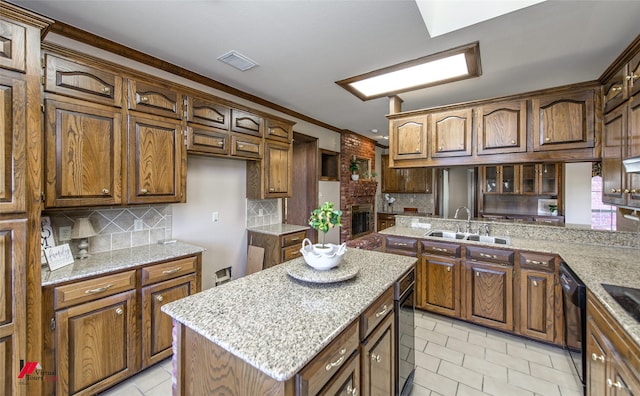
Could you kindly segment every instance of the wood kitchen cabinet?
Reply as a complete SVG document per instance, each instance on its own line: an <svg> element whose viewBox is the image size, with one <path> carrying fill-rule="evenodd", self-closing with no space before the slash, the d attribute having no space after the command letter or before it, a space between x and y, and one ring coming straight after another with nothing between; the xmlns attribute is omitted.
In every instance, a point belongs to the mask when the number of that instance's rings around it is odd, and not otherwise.
<svg viewBox="0 0 640 396"><path fill-rule="evenodd" d="M640 395L640 350L637 345L627 334L618 323L590 291L587 291L587 327L586 331L587 343L586 357L587 361L587 395L591 396L612 395Z"/></svg>
<svg viewBox="0 0 640 396"><path fill-rule="evenodd" d="M591 148L595 146L595 108L597 89L585 89L584 90L552 94L539 97L535 97L531 100L532 110L532 134L534 151Z"/></svg>
<svg viewBox="0 0 640 396"><path fill-rule="evenodd" d="M301 256L300 249L302 245L302 241L306 238L307 234L306 230L297 231L280 234L267 233L250 230L248 232L248 244L264 248L264 255L263 268L266 269L281 263Z"/></svg>
<svg viewBox="0 0 640 396"><path fill-rule="evenodd" d="M513 298L513 251L468 246L466 250L466 257L464 261L465 273L465 288L464 317L472 322L506 331L514 331Z"/></svg>
<svg viewBox="0 0 640 396"><path fill-rule="evenodd" d="M266 139L275 140L290 143L293 135L293 129L292 125L288 122L278 120L271 118L265 118L264 120L265 126L264 130Z"/></svg>
<svg viewBox="0 0 640 396"><path fill-rule="evenodd" d="M466 108L459 110L436 113L429 114L429 134L431 141L431 158L446 157L470 156L472 149L472 108Z"/></svg>
<svg viewBox="0 0 640 396"><path fill-rule="evenodd" d="M461 293L460 280L461 262L459 258L436 255L427 255L423 254L420 263L424 285L421 298L419 304L421 308L434 312L454 317L460 317L461 311L460 299Z"/></svg>
<svg viewBox="0 0 640 396"><path fill-rule="evenodd" d="M520 269L518 273L519 277L519 333L528 337L548 342L554 342L556 326L555 319L555 290L556 256L522 251L519 255L519 263Z"/></svg>
<svg viewBox="0 0 640 396"><path fill-rule="evenodd" d="M132 204L143 203L157 203L186 202L185 192L186 188L186 154L180 122L164 118L149 116L130 115L128 126L128 143L129 147L128 166L128 179L127 202Z"/></svg>
<svg viewBox="0 0 640 396"><path fill-rule="evenodd" d="M603 85L603 96L604 112L607 113L624 103L631 97L640 92L640 83L638 80L640 77L640 52L636 52L633 56L612 74Z"/></svg>
<svg viewBox="0 0 640 396"><path fill-rule="evenodd" d="M432 193L432 169L423 167L419 168L389 168L389 155L383 155L381 158L381 167L382 171L381 180L381 191L385 193Z"/></svg>
<svg viewBox="0 0 640 396"><path fill-rule="evenodd" d="M414 257L417 257L419 253L419 244L417 239L392 235L384 235L383 242L383 251L385 252Z"/></svg>
<svg viewBox="0 0 640 396"><path fill-rule="evenodd" d="M231 131L255 136L259 137L263 137L263 126L262 117L244 110L235 109L231 109Z"/></svg>
<svg viewBox="0 0 640 396"><path fill-rule="evenodd" d="M561 165L554 163L527 163L525 164L493 165L480 167L482 191L483 194L513 194L536 195L558 195L560 180Z"/></svg>
<svg viewBox="0 0 640 396"><path fill-rule="evenodd" d="M224 131L228 131L230 127L231 110L230 106L224 103L217 101L213 98L190 95L187 98L187 122L209 126Z"/></svg>
<svg viewBox="0 0 640 396"><path fill-rule="evenodd" d="M27 167L26 152L27 148L24 105L26 105L26 83L21 79L0 75L0 106L2 110L0 118L0 213L18 213L26 211L26 203ZM12 24L0 20L0 28L10 29ZM24 35L24 30L17 30ZM14 61L11 66L18 67L20 65L13 65Z"/></svg>
<svg viewBox="0 0 640 396"><path fill-rule="evenodd" d="M366 339L362 341L360 354L361 358L361 375L362 381L361 394L366 395L392 395L395 390L395 368L396 362L395 339L394 312L386 314L386 317L370 335ZM393 304L392 300L389 304Z"/></svg>
<svg viewBox="0 0 640 396"><path fill-rule="evenodd" d="M428 158L427 133L427 115L404 118L391 121L390 134L390 147L393 160L418 159L424 159Z"/></svg>
<svg viewBox="0 0 640 396"><path fill-rule="evenodd" d="M525 152L527 148L527 100L518 100L484 105L480 106L476 109L477 141L477 155L483 155L509 153Z"/></svg>
<svg viewBox="0 0 640 396"><path fill-rule="evenodd" d="M122 203L122 122L120 112L115 108L78 100L59 97L59 100L45 99L45 152L46 166L45 207L79 207L95 205L114 205Z"/></svg>
<svg viewBox="0 0 640 396"><path fill-rule="evenodd" d="M293 151L292 144L275 141L265 140L264 145L264 158L260 161L247 161L246 196L250 199L259 199L280 198L289 197L292 190L292 171Z"/></svg>
<svg viewBox="0 0 640 396"><path fill-rule="evenodd" d="M480 168L482 181L482 193L487 194L518 194L519 192L518 182L520 174L520 167L516 165L511 164L509 165L499 165L483 166Z"/></svg>
<svg viewBox="0 0 640 396"><path fill-rule="evenodd" d="M379 232L387 228L389 228L395 226L395 215L390 213L382 213L378 212L377 215L377 224L376 231Z"/></svg>
<svg viewBox="0 0 640 396"><path fill-rule="evenodd" d="M184 115L184 101L182 93L168 87L155 83L151 83L137 79L127 79L127 105L130 110L172 118L178 119L182 119Z"/></svg>

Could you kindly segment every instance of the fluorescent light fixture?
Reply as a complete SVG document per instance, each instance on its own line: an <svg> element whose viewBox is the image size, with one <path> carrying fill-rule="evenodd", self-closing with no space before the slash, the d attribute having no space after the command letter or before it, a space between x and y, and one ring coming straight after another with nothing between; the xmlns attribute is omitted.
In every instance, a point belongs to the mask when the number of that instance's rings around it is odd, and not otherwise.
<svg viewBox="0 0 640 396"><path fill-rule="evenodd" d="M232 50L216 58L219 59L218 60L231 66L241 71L245 71L257 66L258 64L254 61L238 52L234 50Z"/></svg>
<svg viewBox="0 0 640 396"><path fill-rule="evenodd" d="M380 97L394 95L399 93L474 77L481 75L481 69L479 51L479 42L470 44L395 65L336 82L339 85L364 101Z"/></svg>

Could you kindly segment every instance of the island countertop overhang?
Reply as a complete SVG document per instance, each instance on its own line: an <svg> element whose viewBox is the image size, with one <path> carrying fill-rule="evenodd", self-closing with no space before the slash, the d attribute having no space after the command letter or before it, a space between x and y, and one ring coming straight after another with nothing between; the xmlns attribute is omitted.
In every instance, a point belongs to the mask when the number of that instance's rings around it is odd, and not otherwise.
<svg viewBox="0 0 640 396"><path fill-rule="evenodd" d="M178 322L187 327L278 381L289 380L362 313L373 302L415 265L415 258L350 248L344 258L357 265L360 270L354 279L333 284L316 284L297 281L287 275L287 266L294 265L304 259L298 258L274 267L163 306L162 310Z"/></svg>

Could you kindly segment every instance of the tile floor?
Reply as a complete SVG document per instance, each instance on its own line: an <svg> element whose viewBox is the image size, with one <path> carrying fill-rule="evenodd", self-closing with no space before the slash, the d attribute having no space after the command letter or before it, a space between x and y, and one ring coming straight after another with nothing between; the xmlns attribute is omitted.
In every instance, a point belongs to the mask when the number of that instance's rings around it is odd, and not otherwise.
<svg viewBox="0 0 640 396"><path fill-rule="evenodd" d="M578 385L579 381L568 358L562 349L502 333L463 322L423 312L417 310L415 319L416 363L415 385L411 396L483 396L581 396ZM106 396L148 396L171 395L171 360L167 359L102 394Z"/></svg>

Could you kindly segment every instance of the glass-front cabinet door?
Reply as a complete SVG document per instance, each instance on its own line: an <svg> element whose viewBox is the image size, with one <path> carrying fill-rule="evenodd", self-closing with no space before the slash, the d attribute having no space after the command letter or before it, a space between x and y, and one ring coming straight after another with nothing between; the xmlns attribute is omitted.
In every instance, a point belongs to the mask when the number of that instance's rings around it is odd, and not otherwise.
<svg viewBox="0 0 640 396"><path fill-rule="evenodd" d="M532 163L521 165L521 194L536 194L538 181L537 177L538 171L537 164Z"/></svg>
<svg viewBox="0 0 640 396"><path fill-rule="evenodd" d="M516 186L517 174L517 169L515 165L502 165L501 178L501 190L503 194L514 193L518 193Z"/></svg>
<svg viewBox="0 0 640 396"><path fill-rule="evenodd" d="M554 195L558 194L558 188L557 190L558 182L558 164L554 163L545 163L543 164L539 164L540 170L540 181L539 194L544 195Z"/></svg>
<svg viewBox="0 0 640 396"><path fill-rule="evenodd" d="M484 166L483 169L484 174L483 181L483 188L485 193L490 194L492 193L495 194L499 192L498 189L499 182L498 177L498 172L499 166Z"/></svg>

